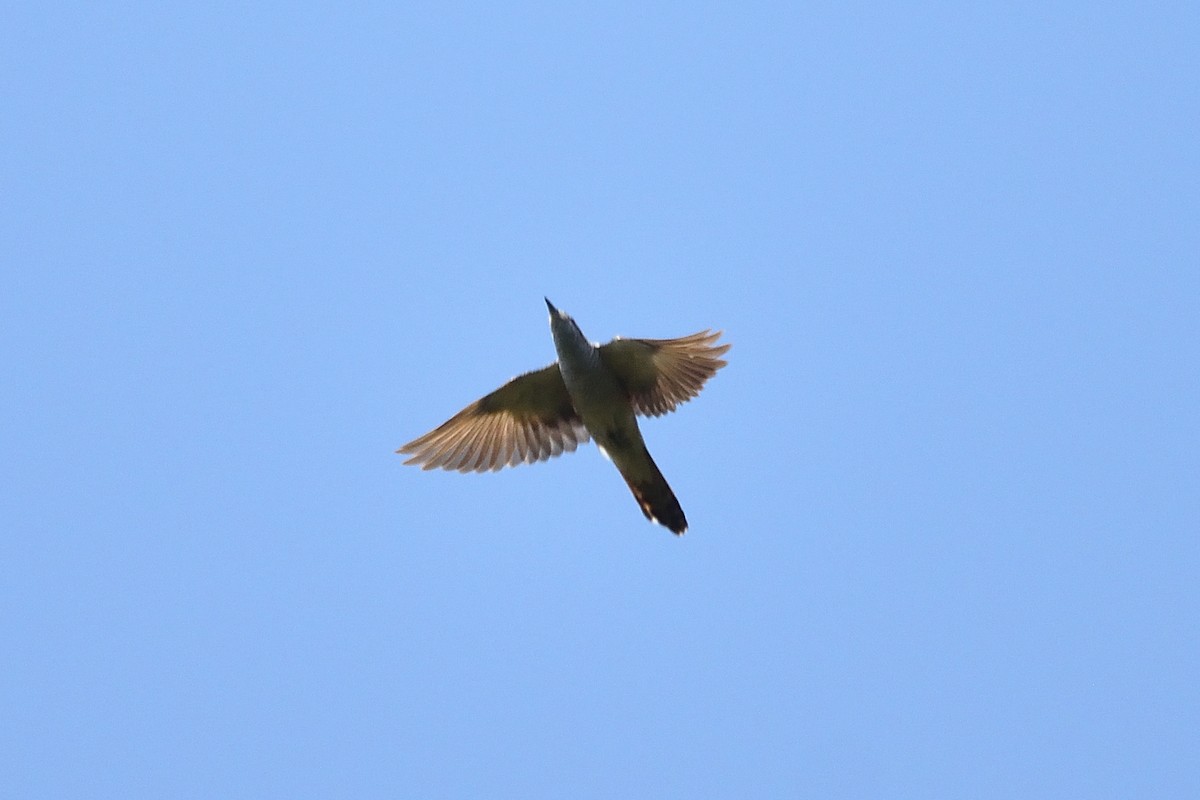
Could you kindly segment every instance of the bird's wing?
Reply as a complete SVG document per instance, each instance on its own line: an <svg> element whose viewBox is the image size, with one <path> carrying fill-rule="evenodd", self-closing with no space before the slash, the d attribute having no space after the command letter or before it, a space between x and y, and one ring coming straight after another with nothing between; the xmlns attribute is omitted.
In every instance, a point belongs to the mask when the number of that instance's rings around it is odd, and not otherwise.
<svg viewBox="0 0 1200 800"><path fill-rule="evenodd" d="M637 414L652 416L665 414L698 394L706 381L728 362L718 358L730 348L729 344L715 345L722 332L707 330L676 339L633 339L617 338L599 348L601 360L617 377L629 395Z"/></svg>
<svg viewBox="0 0 1200 800"><path fill-rule="evenodd" d="M557 364L521 375L467 407L439 427L403 446L396 452L412 456L404 463L421 465L426 470L438 468L463 472L497 470L505 466L536 462L571 451L589 439L589 435L573 406Z"/></svg>

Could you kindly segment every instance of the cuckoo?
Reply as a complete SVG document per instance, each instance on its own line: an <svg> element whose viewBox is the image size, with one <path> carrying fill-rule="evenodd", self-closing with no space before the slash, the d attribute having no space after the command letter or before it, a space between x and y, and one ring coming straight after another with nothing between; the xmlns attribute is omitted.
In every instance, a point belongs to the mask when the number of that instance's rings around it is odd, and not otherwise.
<svg viewBox="0 0 1200 800"><path fill-rule="evenodd" d="M646 448L636 417L664 415L698 394L709 378L728 363L720 358L731 346L716 343L722 332L706 330L676 339L617 338L601 346L588 341L572 317L554 307L547 298L551 330L558 358L557 363L519 376L460 411L442 425L404 445L396 452L412 456L404 463L463 472L492 470L550 459L593 439L626 481L645 516L677 534L683 534L688 524L679 502Z"/></svg>

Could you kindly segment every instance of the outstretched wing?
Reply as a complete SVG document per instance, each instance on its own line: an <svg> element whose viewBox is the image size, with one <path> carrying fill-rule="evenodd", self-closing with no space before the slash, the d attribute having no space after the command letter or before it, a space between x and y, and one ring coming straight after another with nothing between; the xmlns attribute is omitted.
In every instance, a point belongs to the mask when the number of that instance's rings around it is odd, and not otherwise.
<svg viewBox="0 0 1200 800"><path fill-rule="evenodd" d="M521 375L467 407L439 427L403 446L396 452L412 456L404 463L420 465L426 470L438 468L463 472L497 470L505 466L536 462L571 451L590 438L571 401L557 364Z"/></svg>
<svg viewBox="0 0 1200 800"><path fill-rule="evenodd" d="M718 358L730 348L729 344L715 345L722 332L705 331L675 339L633 339L617 338L599 348L600 358L618 378L628 393L636 414L658 416L674 410L678 405L696 396L701 390L705 382L728 362Z"/></svg>

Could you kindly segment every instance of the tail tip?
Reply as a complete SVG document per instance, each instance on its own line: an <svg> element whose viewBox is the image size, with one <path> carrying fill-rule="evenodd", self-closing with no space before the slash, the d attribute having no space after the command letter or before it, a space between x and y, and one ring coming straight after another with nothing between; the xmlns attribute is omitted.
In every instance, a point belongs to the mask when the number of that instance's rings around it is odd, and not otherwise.
<svg viewBox="0 0 1200 800"><path fill-rule="evenodd" d="M688 524L683 512L676 501L663 507L662 503L657 510L646 496L635 491L635 496L643 512L647 519L666 528L677 536L682 536L687 530Z"/></svg>

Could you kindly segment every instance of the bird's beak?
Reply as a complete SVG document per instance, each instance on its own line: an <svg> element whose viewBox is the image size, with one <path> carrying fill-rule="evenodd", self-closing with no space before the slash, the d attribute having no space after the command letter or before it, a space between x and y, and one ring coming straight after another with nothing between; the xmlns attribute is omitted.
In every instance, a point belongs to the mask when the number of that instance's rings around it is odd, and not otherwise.
<svg viewBox="0 0 1200 800"><path fill-rule="evenodd" d="M549 298L544 298L545 301L551 315L557 316L559 313L555 306L547 299Z"/></svg>

